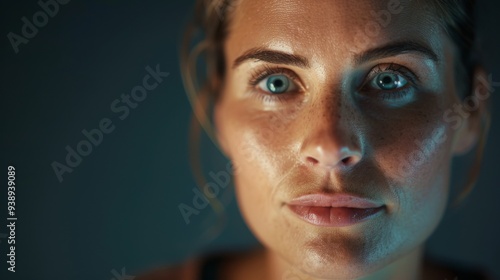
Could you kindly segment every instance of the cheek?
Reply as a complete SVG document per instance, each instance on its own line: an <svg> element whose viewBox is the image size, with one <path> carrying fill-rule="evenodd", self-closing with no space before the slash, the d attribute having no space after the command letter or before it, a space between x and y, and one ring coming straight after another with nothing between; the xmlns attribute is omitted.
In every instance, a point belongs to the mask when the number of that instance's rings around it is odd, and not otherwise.
<svg viewBox="0 0 500 280"><path fill-rule="evenodd" d="M236 193L239 207L249 226L259 238L273 233L262 233L271 223L276 226L275 221L279 219L275 214L275 208L279 203L276 194L280 181L285 180L287 175L293 175L297 161L294 155L294 138L290 135L291 124L295 121L296 111L288 110L281 112L272 112L252 111L247 108L239 108L233 106L227 112L226 119L231 120L225 123L226 137L230 150L230 157L233 162ZM274 230L275 235L280 233Z"/></svg>
<svg viewBox="0 0 500 280"><path fill-rule="evenodd" d="M287 170L290 170L294 163L291 153L292 152L295 138L290 134L291 126L295 119L297 114L297 110L287 109L286 111L272 112L261 111L244 108L240 108L228 114L228 118L232 120L230 126L227 126L227 133L231 148L231 158L238 170L239 176L252 176L252 174L259 174L261 178L277 178ZM253 179L257 179L254 175Z"/></svg>
<svg viewBox="0 0 500 280"><path fill-rule="evenodd" d="M373 158L382 169L388 178L398 184L423 184L429 179L435 178L436 175L447 169L451 158L452 132L449 126L438 119L433 119L420 124L414 122L407 124L394 124L389 128L383 128L377 129L378 139L371 141L370 145L373 150Z"/></svg>
<svg viewBox="0 0 500 280"><path fill-rule="evenodd" d="M428 107L425 113L415 113L408 117L402 117L385 128L379 126L376 130L380 135L372 138L373 159L383 172L394 196L394 200L387 206L394 219L393 230L402 236L406 236L415 242L420 242L426 239L436 227L443 215L448 197L448 181L452 156L451 148L454 130L443 119L444 106L437 106L433 108Z"/></svg>

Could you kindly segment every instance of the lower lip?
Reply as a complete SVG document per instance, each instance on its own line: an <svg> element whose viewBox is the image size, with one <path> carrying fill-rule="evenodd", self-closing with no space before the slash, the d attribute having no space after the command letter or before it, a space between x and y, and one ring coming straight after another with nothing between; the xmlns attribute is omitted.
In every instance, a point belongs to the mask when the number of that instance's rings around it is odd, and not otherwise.
<svg viewBox="0 0 500 280"><path fill-rule="evenodd" d="M290 209L302 219L314 225L328 227L343 227L359 223L367 220L383 210L384 206L373 208L360 208L338 207L326 207L310 206L292 205L288 205Z"/></svg>

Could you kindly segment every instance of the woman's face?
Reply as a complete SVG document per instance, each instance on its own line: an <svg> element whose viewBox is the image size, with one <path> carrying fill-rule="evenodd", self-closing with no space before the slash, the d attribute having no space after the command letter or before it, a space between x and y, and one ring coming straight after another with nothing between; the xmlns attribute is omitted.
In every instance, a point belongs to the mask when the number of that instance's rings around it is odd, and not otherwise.
<svg viewBox="0 0 500 280"><path fill-rule="evenodd" d="M216 106L215 116L220 144L235 166L235 185L240 208L247 223L259 240L289 263L316 277L352 277L366 275L409 253L425 241L440 221L447 201L450 165L453 154L467 150L473 141L463 128L468 119L456 112L455 106L460 106L456 78L455 48L438 23L436 16L416 1L341 1L256 0L240 2L235 10L224 47L227 69L223 93ZM308 194L326 195L320 199L342 198L338 194L355 195L371 203L375 209L363 210L305 206L294 207L292 201ZM361 219L363 213L374 214ZM317 197L308 202L318 203Z"/></svg>

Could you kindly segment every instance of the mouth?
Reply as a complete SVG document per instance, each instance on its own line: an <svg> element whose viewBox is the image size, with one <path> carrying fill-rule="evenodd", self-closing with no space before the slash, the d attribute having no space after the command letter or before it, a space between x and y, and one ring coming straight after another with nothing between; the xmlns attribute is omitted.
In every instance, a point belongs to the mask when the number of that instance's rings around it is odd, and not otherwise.
<svg viewBox="0 0 500 280"><path fill-rule="evenodd" d="M309 194L294 199L287 204L288 208L301 219L313 225L327 227L344 227L360 223L374 217L383 210L385 209L385 205L361 197L345 194Z"/></svg>

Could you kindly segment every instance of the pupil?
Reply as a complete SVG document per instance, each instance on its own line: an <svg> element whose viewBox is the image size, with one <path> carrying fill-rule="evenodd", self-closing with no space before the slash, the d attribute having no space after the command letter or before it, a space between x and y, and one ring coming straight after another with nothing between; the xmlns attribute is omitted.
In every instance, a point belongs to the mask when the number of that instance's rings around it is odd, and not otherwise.
<svg viewBox="0 0 500 280"><path fill-rule="evenodd" d="M278 79L274 81L274 86L277 88L281 87L282 85L283 87L283 81Z"/></svg>
<svg viewBox="0 0 500 280"><path fill-rule="evenodd" d="M389 83L390 83L392 82L392 78L388 76L384 76L386 77L383 77L382 82L386 84Z"/></svg>

